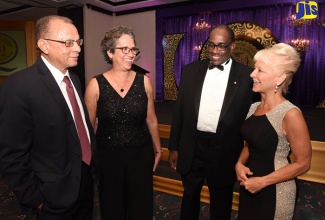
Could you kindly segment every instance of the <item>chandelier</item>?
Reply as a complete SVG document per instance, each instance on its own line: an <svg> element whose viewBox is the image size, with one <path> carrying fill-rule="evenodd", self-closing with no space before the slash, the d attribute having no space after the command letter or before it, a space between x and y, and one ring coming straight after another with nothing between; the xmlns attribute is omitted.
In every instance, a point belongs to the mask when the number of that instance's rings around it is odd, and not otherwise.
<svg viewBox="0 0 325 220"><path fill-rule="evenodd" d="M195 30L199 32L201 40L199 44L200 45L195 46L194 49L195 51L199 52L201 51L203 46L202 41L203 35L202 37L203 32L208 30L211 26L212 25L210 25L204 21L202 20L204 19L200 19L200 24L198 21L195 26Z"/></svg>
<svg viewBox="0 0 325 220"><path fill-rule="evenodd" d="M310 25L312 20L310 19L296 19L296 15L294 13L291 17L291 21L290 19L292 25L296 27L300 28L305 25Z"/></svg>
<svg viewBox="0 0 325 220"><path fill-rule="evenodd" d="M294 39L296 40L291 40L291 44L290 42L291 46L292 46L299 52L297 53L304 51L308 51L309 47L309 40L303 39Z"/></svg>
<svg viewBox="0 0 325 220"><path fill-rule="evenodd" d="M325 22L320 23L318 24L321 25L324 29L325 27Z"/></svg>
<svg viewBox="0 0 325 220"><path fill-rule="evenodd" d="M200 51L202 50L202 42L200 42L200 44L194 47L194 50L199 52Z"/></svg>
<svg viewBox="0 0 325 220"><path fill-rule="evenodd" d="M209 29L210 27L211 26L207 23L202 20L204 19L200 19L200 24L198 21L196 24L195 29L198 31L205 31Z"/></svg>

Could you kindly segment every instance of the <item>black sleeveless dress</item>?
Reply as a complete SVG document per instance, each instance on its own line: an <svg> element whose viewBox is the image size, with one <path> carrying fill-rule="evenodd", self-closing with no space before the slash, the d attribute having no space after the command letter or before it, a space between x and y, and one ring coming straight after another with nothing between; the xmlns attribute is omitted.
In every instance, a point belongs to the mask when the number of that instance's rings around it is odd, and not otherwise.
<svg viewBox="0 0 325 220"><path fill-rule="evenodd" d="M100 159L101 179L101 185L99 193L101 218L107 220L124 220L131 219L152 220L153 212L153 172L154 156L153 147L150 134L146 122L148 100L144 85L144 75L136 73L135 79L125 97L123 98L117 93L106 78L102 74L95 77L99 86L99 98L97 104L97 112L98 124L96 134L97 147Z"/></svg>
<svg viewBox="0 0 325 220"><path fill-rule="evenodd" d="M291 108L298 108L286 100L273 109L265 115L255 116L254 113L260 102L254 103L250 109L246 120L241 128L241 132L245 140L249 145L249 156L246 165L253 172L253 176L264 176L289 164L291 151L289 143L285 135L282 130L282 122L285 115ZM256 194L252 194L243 187L240 188L239 202L238 219L243 220L291 220L293 216L295 204L297 197L297 182L295 178L294 179L268 186Z"/></svg>
<svg viewBox="0 0 325 220"><path fill-rule="evenodd" d="M152 140L146 123L148 99L144 86L144 76L141 74L137 74L131 87L125 97L123 98L118 94L102 74L97 76L96 76L99 86L99 93L100 93L97 105L97 112L98 124L96 133L97 141L97 146L100 148L106 148L112 150L122 150L128 147L142 146Z"/></svg>

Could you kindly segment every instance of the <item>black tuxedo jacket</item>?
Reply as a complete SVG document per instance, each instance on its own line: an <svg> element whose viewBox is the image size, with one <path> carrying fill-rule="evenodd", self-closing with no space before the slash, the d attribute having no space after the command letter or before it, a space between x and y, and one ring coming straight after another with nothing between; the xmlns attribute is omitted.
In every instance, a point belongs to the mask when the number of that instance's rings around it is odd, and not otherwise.
<svg viewBox="0 0 325 220"><path fill-rule="evenodd" d="M232 65L230 71L227 87L216 133L217 133L216 143L221 150L219 154L215 156L217 174L218 176L218 184L221 188L224 185L233 184L236 178L235 171L235 165L237 161L243 145L243 140L240 134L240 128L245 119L250 106L252 102L252 80L249 75L254 69L242 64L232 59ZM202 88L204 80L208 67L209 58L186 65L183 69L177 99L175 106L171 129L169 144L169 150L178 150L177 171L184 175L190 170L194 155L196 132L200 102Z"/></svg>
<svg viewBox="0 0 325 220"><path fill-rule="evenodd" d="M75 124L65 99L56 81L40 57L32 66L8 77L1 86L0 91L0 168L2 177L16 195L23 206L30 208L35 208L41 203L59 212L68 210L77 200L79 191L82 161L80 143ZM76 75L70 74L71 79L77 90L82 103L89 132L91 145L93 152L93 162L98 163L96 152L94 147L95 141L94 135L86 107L84 103L79 80Z"/></svg>

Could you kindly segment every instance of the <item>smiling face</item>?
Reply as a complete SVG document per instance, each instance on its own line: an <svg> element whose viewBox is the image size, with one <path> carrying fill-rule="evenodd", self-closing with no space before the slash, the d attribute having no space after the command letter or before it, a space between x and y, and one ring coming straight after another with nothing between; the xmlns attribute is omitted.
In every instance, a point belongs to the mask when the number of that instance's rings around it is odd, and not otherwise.
<svg viewBox="0 0 325 220"><path fill-rule="evenodd" d="M59 19L52 19L50 22L50 32L44 36L38 41L38 45L42 51L45 58L54 66L62 72L65 73L69 67L73 67L77 65L78 57L81 50L80 46L75 42L72 47L68 47L63 43L47 40L48 39L60 41L73 40L79 40L80 37L76 28L73 24L71 24Z"/></svg>
<svg viewBox="0 0 325 220"><path fill-rule="evenodd" d="M281 85L284 80L285 80L286 76L284 73L279 74L277 70L273 67L276 66L277 61L276 57L271 64L271 61L267 59L257 59L255 63L255 67L254 71L250 75L253 80L253 90L254 92L258 92L264 94L274 94L275 89L276 85ZM281 91L281 89L278 90Z"/></svg>
<svg viewBox="0 0 325 220"><path fill-rule="evenodd" d="M271 67L261 60L257 60L255 64L255 68L251 75L250 75L253 80L253 91L256 92L260 92L262 93L271 90L273 91L275 87L276 84L274 75Z"/></svg>
<svg viewBox="0 0 325 220"><path fill-rule="evenodd" d="M230 58L230 55L231 51L235 48L236 44L231 42L233 41L231 40L228 32L227 29L221 26L216 28L212 30L209 37L209 41L215 44L216 45L221 45L225 46L230 45L224 50L220 50L216 47L212 48L214 49L208 48L208 50L209 58L214 65L219 65L225 62Z"/></svg>
<svg viewBox="0 0 325 220"><path fill-rule="evenodd" d="M130 70L135 59L136 55L132 53L132 51L127 52L129 53L123 53L122 49L116 49L119 48L127 47L130 48L134 48L135 46L134 40L133 39L130 35L124 34L121 37L116 40L116 48L114 52L115 53L113 53L109 51L107 52L109 57L112 59L113 67L116 68L123 70Z"/></svg>
<svg viewBox="0 0 325 220"><path fill-rule="evenodd" d="M250 76L253 78L254 84L253 91L257 92L264 93L271 91L276 94L287 94L288 90L288 86L290 85L293 76L296 72L300 64L301 60L299 55L295 49L291 45L284 43L278 43L269 48L262 49L257 52L254 57L255 65L255 69ZM271 79L267 79L268 76ZM268 86L266 85L271 84Z"/></svg>

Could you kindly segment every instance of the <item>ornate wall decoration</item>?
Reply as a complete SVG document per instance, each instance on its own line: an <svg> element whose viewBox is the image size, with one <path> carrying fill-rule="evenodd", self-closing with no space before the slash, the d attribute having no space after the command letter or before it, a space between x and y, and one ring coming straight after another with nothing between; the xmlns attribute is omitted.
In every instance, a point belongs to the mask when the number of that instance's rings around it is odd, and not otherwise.
<svg viewBox="0 0 325 220"><path fill-rule="evenodd" d="M325 110L325 100L323 100L320 104L315 107L317 108L324 108Z"/></svg>
<svg viewBox="0 0 325 220"><path fill-rule="evenodd" d="M17 69L20 70L26 68L27 65L26 60L26 54L25 35L25 31L23 30L0 30L0 76L8 76L15 72Z"/></svg>
<svg viewBox="0 0 325 220"><path fill-rule="evenodd" d="M163 42L164 64L164 100L176 100L178 92L174 75L174 60L175 52L179 44L180 39L181 40L185 33L181 34L164 35L163 38Z"/></svg>
<svg viewBox="0 0 325 220"><path fill-rule="evenodd" d="M35 21L0 21L0 84L10 75L29 66L31 66L37 59L35 35Z"/></svg>
<svg viewBox="0 0 325 220"><path fill-rule="evenodd" d="M269 29L262 26L258 24L250 22L234 22L228 24L230 28L234 31L235 35L236 44L236 48L233 50L232 55L237 61L252 67L254 66L253 58L257 51L262 49L271 47L279 42L277 39ZM204 46L200 54L200 59L204 59L208 57L207 47ZM206 41L204 45L208 42Z"/></svg>

